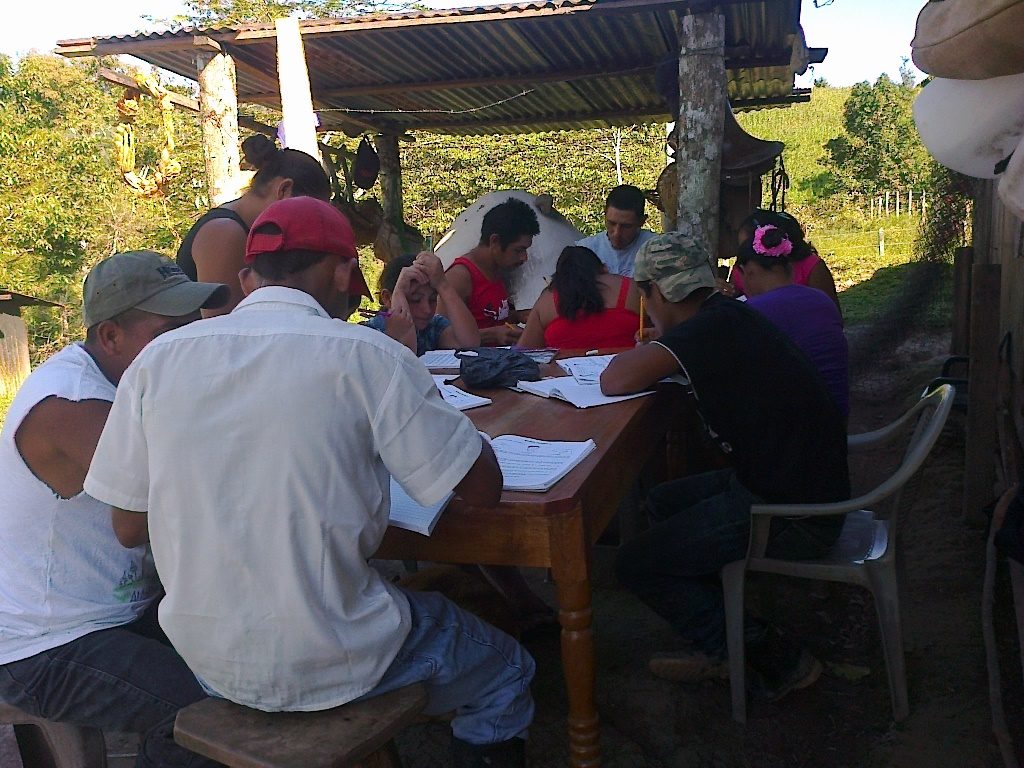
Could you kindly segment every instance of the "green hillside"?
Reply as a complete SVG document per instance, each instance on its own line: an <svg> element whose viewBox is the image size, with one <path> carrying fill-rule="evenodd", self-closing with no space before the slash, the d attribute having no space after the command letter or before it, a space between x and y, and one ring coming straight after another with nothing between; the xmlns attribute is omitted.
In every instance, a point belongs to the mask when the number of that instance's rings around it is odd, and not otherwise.
<svg viewBox="0 0 1024 768"><path fill-rule="evenodd" d="M814 87L810 102L790 106L742 113L737 116L738 121L748 133L759 138L783 141L786 145L784 160L791 184L787 199L796 204L806 204L823 195L824 180L827 174L823 161L825 157L824 143L842 133L843 108L851 88Z"/></svg>

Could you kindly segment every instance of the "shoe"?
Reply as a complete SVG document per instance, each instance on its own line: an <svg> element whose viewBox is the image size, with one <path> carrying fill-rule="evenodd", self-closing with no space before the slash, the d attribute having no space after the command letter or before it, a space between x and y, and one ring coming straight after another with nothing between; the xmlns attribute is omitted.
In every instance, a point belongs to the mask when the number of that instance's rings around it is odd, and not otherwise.
<svg viewBox="0 0 1024 768"><path fill-rule="evenodd" d="M796 664L780 669L765 669L752 666L751 689L755 696L764 701L777 702L791 691L808 687L817 681L823 670L823 664L806 650L801 650Z"/></svg>
<svg viewBox="0 0 1024 768"><path fill-rule="evenodd" d="M686 650L676 652L658 653L651 658L648 665L651 673L657 677L674 682L699 682L707 680L721 680L728 679L728 660L715 656L709 656L700 651Z"/></svg>

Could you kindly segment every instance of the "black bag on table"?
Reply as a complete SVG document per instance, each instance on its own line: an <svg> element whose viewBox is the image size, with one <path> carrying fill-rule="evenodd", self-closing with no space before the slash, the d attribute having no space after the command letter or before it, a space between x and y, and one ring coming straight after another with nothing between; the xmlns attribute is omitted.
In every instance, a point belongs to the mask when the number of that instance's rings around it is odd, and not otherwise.
<svg viewBox="0 0 1024 768"><path fill-rule="evenodd" d="M535 381L541 378L539 364L520 352L510 349L487 347L481 347L476 349L461 351L456 353L460 360L460 375L465 385L471 388L494 388L514 386L517 381Z"/></svg>

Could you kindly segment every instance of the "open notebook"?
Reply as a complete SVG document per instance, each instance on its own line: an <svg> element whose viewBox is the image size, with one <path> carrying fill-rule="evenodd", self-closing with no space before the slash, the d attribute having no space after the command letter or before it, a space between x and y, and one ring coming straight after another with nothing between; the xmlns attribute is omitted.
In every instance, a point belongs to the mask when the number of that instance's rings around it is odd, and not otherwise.
<svg viewBox="0 0 1024 768"><path fill-rule="evenodd" d="M399 483L392 477L390 481L390 492L391 504L389 516L389 521L391 525L425 535L430 536L441 514L454 495L454 491L450 492L438 503L429 507L424 507L413 500L405 491Z"/></svg>
<svg viewBox="0 0 1024 768"><path fill-rule="evenodd" d="M530 382L526 381L517 381L517 388L525 392L544 397L562 399L579 408L585 408L609 404L644 396L652 394L652 392L642 392L613 396L604 395L601 391L599 384L581 384L571 376L544 379Z"/></svg>
<svg viewBox="0 0 1024 768"><path fill-rule="evenodd" d="M513 435L502 435L492 439L491 443L504 478L503 490L546 492L596 448L593 440L579 442L563 441L548 441Z"/></svg>
<svg viewBox="0 0 1024 768"><path fill-rule="evenodd" d="M476 407L491 404L491 399L473 394L445 382L448 376L434 374L433 379L444 401L461 411Z"/></svg>
<svg viewBox="0 0 1024 768"><path fill-rule="evenodd" d="M601 374L615 356L611 354L567 358L556 361L559 366L574 378L578 382L582 384L594 384L599 383Z"/></svg>

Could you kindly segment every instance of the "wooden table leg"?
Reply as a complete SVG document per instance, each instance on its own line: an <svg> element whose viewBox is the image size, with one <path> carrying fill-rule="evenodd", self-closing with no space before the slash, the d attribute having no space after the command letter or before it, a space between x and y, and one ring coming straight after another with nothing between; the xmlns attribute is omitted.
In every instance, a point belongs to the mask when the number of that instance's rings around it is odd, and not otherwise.
<svg viewBox="0 0 1024 768"><path fill-rule="evenodd" d="M550 545L552 554L552 571L558 598L563 670L567 689L569 751L570 765L579 768L595 768L600 765L599 722L595 700L595 660L592 627L592 599L589 575L589 555L581 512L552 521Z"/></svg>

